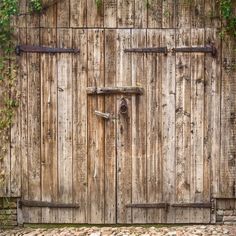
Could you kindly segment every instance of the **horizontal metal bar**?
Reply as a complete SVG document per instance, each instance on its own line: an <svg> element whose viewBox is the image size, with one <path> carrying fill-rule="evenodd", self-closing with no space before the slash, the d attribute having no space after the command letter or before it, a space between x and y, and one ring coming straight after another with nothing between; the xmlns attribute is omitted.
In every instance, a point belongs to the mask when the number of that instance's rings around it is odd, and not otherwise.
<svg viewBox="0 0 236 236"><path fill-rule="evenodd" d="M144 92L143 88L139 87L125 86L127 87L88 87L87 90L87 94L92 95L98 95L121 94L131 94L142 95Z"/></svg>
<svg viewBox="0 0 236 236"><path fill-rule="evenodd" d="M20 200L19 203L19 207L23 207L21 206L28 207L39 207L56 208L79 208L79 205L77 204L69 204L54 202L37 201L24 200Z"/></svg>
<svg viewBox="0 0 236 236"><path fill-rule="evenodd" d="M205 47L188 47L174 48L173 47L172 52L176 53L180 52L185 53L183 52L190 53L211 53L213 57L214 56L218 55L217 54L217 49L213 46L207 46Z"/></svg>
<svg viewBox="0 0 236 236"><path fill-rule="evenodd" d="M74 49L58 48L46 47L40 46L22 45L18 45L15 51L17 55L19 55L24 52L25 53L78 53L81 51L78 49Z"/></svg>
<svg viewBox="0 0 236 236"><path fill-rule="evenodd" d="M188 208L212 208L212 203L210 202L208 203L176 203L169 205L172 207Z"/></svg>
<svg viewBox="0 0 236 236"><path fill-rule="evenodd" d="M155 47L151 48L136 48L124 49L124 52L128 52L141 53L163 53L167 55L168 51L167 47Z"/></svg>
<svg viewBox="0 0 236 236"><path fill-rule="evenodd" d="M166 203L149 203L139 204L135 203L137 204L127 204L126 207L129 208L167 208L168 206L168 204Z"/></svg>

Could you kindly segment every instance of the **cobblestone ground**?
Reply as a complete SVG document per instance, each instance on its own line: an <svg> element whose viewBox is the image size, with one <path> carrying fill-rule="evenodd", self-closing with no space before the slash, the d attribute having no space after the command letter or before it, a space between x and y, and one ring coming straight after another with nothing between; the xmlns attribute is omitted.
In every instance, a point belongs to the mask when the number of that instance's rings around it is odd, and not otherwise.
<svg viewBox="0 0 236 236"><path fill-rule="evenodd" d="M109 227L104 227L100 228L94 227L68 228L70 227L63 228L43 229L35 229L27 228L7 230L0 230L0 236L21 236L25 235L30 236L58 236L56 235L65 236L75 235L82 236L107 236L111 235L116 236L136 236L140 235L145 236L159 236L163 235L170 236L186 236L190 235L197 236L204 235L208 236L212 235L215 236L225 235L236 236L236 226L225 225L219 226L221 225L207 225L209 226L203 225L194 225L196 226L161 227L163 228L149 227L113 227L115 228Z"/></svg>

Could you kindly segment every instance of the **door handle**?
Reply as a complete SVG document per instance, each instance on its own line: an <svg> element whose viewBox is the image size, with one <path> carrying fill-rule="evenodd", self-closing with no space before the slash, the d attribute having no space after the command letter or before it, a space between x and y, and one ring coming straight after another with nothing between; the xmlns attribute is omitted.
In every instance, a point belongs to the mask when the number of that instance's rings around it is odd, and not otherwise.
<svg viewBox="0 0 236 236"><path fill-rule="evenodd" d="M96 115L105 119L108 120L111 118L111 114L109 113L104 113L99 111L95 111L95 115Z"/></svg>

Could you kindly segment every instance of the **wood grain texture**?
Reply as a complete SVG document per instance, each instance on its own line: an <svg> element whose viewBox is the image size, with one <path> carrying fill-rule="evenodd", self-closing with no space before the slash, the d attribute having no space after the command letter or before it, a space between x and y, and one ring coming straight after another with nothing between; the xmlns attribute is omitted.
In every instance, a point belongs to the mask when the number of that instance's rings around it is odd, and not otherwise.
<svg viewBox="0 0 236 236"><path fill-rule="evenodd" d="M57 5L56 3L49 6L49 1L47 0L42 0L42 4L46 6L47 6L43 12L40 17L40 27L52 28L57 27Z"/></svg>
<svg viewBox="0 0 236 236"><path fill-rule="evenodd" d="M41 124L41 175L42 201L53 202L57 202L57 191L58 187L57 174L58 169L57 168L57 68L56 55L50 54L42 54L41 57ZM42 45L54 47L56 46L57 38L55 29L41 29L40 36ZM52 223L58 221L58 212L54 209L42 209L42 222L46 223L50 222Z"/></svg>
<svg viewBox="0 0 236 236"><path fill-rule="evenodd" d="M146 59L147 87L146 93L147 99L147 166L147 203L163 202L164 198L163 193L163 182L162 153L162 115L161 117L162 109L161 101L162 97L162 67L158 66L163 63L162 62L165 56L161 55L153 54L148 54ZM147 47L161 47L161 39L162 35L161 30L152 29L147 31ZM164 222L165 210L159 209L147 209L147 223L160 223Z"/></svg>
<svg viewBox="0 0 236 236"><path fill-rule="evenodd" d="M71 0L70 3L70 27L74 27L72 28L79 27L86 27L87 25L87 11L88 13L87 6L87 1L85 0L81 1L75 0Z"/></svg>
<svg viewBox="0 0 236 236"><path fill-rule="evenodd" d="M131 123L132 115L131 110L132 112L131 96L117 96L117 114L118 118L117 123L117 223L131 223L132 221L131 209L127 209L125 206L132 202L132 146L131 148L132 140L132 135L131 137L132 129ZM117 86L124 86L131 85L131 69L131 55L123 53L124 48L131 47L131 30L118 30L117 45L117 76L116 80L117 82ZM121 100L123 98L127 102L128 108L128 113L123 115L119 113Z"/></svg>
<svg viewBox="0 0 236 236"><path fill-rule="evenodd" d="M87 9L90 9L87 12L87 26L92 28L97 27L98 27L102 28L104 23L104 1L97 1L100 3L96 3L96 1L92 0L87 0Z"/></svg>
<svg viewBox="0 0 236 236"><path fill-rule="evenodd" d="M187 203L190 202L190 162L191 148L190 144L191 136L191 70L191 56L187 53L180 53L176 55L176 202L182 203L185 202ZM190 46L191 42L190 33L190 29L179 29L176 33L176 47L186 47ZM180 223L189 222L189 209L185 209L178 208L176 211L176 223Z"/></svg>
<svg viewBox="0 0 236 236"><path fill-rule="evenodd" d="M57 69L58 90L57 94L58 98L57 121L58 131L57 135L58 149L58 201L64 203L72 203L72 175L73 171L72 164L72 83L72 54L58 54L57 57L58 68ZM72 29L59 29L57 32L57 43L59 47L63 47L72 48ZM72 210L63 209L59 211L59 217L58 221L62 223L67 223L72 222Z"/></svg>
<svg viewBox="0 0 236 236"><path fill-rule="evenodd" d="M118 28L129 28L134 26L135 14L135 1L133 0L128 1L126 0L117 0L117 16Z"/></svg>
<svg viewBox="0 0 236 236"><path fill-rule="evenodd" d="M105 122L105 171L105 190L106 188L105 195L105 223L112 223L116 222L116 179L117 171L116 140L117 136L116 135L116 119L111 119ZM112 86L116 87L116 58L117 50L116 46L117 32L116 30L106 30L105 33L105 86L107 87ZM105 97L105 112L106 112L116 117L117 116L116 99L116 95L109 95Z"/></svg>
<svg viewBox="0 0 236 236"><path fill-rule="evenodd" d="M161 102L162 110L162 131L163 135L162 139L163 161L163 194L166 202L173 203L175 200L175 162L176 164L175 153L175 55L170 55L167 57L163 58L162 73L162 104ZM175 30L165 30L162 34L162 45L167 45L169 49L175 46ZM173 209L167 213L167 222L175 222L175 210Z"/></svg>
<svg viewBox="0 0 236 236"><path fill-rule="evenodd" d="M107 28L116 28L117 26L117 0L105 0L104 3L104 27Z"/></svg>
<svg viewBox="0 0 236 236"><path fill-rule="evenodd" d="M38 53L34 54L29 53L27 56L28 64L27 62L28 70L28 78L30 78L28 81L28 121L27 125L28 135L27 139L28 151L28 174L27 172L28 180L28 196L29 200L41 200L41 154L40 150L41 142L41 116L40 112L41 108L41 94L40 71L40 56ZM39 45L40 33L39 29L27 29L27 43L33 45ZM29 212L29 216L28 220L32 222L37 223L41 221L41 209L33 209Z"/></svg>
<svg viewBox="0 0 236 236"><path fill-rule="evenodd" d="M222 78L221 111L221 144L220 167L219 173L220 175L220 184L219 195L222 197L231 197L235 196L235 162L235 107L235 82L233 78L235 77L235 70L233 69L235 65L235 51L231 49L235 47L235 42L231 41L227 36L222 45L222 63L223 67L222 72Z"/></svg>
<svg viewBox="0 0 236 236"><path fill-rule="evenodd" d="M142 96L132 96L132 203L146 203L147 196L146 195L147 178L146 167L146 122L146 93ZM146 56L143 54L132 54L132 85L134 86L138 85L144 87L144 90L146 90ZM132 30L132 47L146 47L146 30ZM139 223L146 222L146 209L133 209L132 214L132 223Z"/></svg>
<svg viewBox="0 0 236 236"><path fill-rule="evenodd" d="M63 0L64 1L59 1L57 4L57 27L63 27L67 28L70 27L70 0L65 1Z"/></svg>
<svg viewBox="0 0 236 236"><path fill-rule="evenodd" d="M93 97L88 97L88 201L88 223L104 223L104 196L105 192L104 183L104 140L105 136L104 131L104 120L97 116L95 116L94 111L96 110L104 112L104 97L97 96ZM104 86L104 30L89 30L88 33L88 86Z"/></svg>
<svg viewBox="0 0 236 236"><path fill-rule="evenodd" d="M73 158L73 203L80 205L79 209L74 210L73 218L73 222L78 223L82 223L87 222L87 159L87 101L86 97L87 77L87 40L88 38L86 30L75 29L73 32L73 42L72 46L75 48L83 48L80 54L73 55L73 95L72 93L73 99L72 109L73 113Z"/></svg>
<svg viewBox="0 0 236 236"><path fill-rule="evenodd" d="M147 19L148 23L147 24L148 28L161 28L162 26L162 7L163 1L161 0L152 0L149 4L147 8L147 15L148 13Z"/></svg>

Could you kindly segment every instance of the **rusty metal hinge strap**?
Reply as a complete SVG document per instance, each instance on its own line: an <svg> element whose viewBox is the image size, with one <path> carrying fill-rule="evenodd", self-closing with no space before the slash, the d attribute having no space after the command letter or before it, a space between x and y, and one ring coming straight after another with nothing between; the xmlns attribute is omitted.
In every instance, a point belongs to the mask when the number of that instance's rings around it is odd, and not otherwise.
<svg viewBox="0 0 236 236"><path fill-rule="evenodd" d="M18 45L15 50L16 54L19 55L22 53L78 53L81 51L78 49L60 48L45 47L41 46L21 45Z"/></svg>
<svg viewBox="0 0 236 236"><path fill-rule="evenodd" d="M79 205L77 204L69 204L54 202L37 201L24 200L20 200L19 203L19 207L22 208L23 206L26 207L39 207L56 208L79 208Z"/></svg>
<svg viewBox="0 0 236 236"><path fill-rule="evenodd" d="M134 48L124 49L124 52L128 52L141 53L165 53L163 54L167 55L168 51L167 47L154 47L152 48Z"/></svg>

